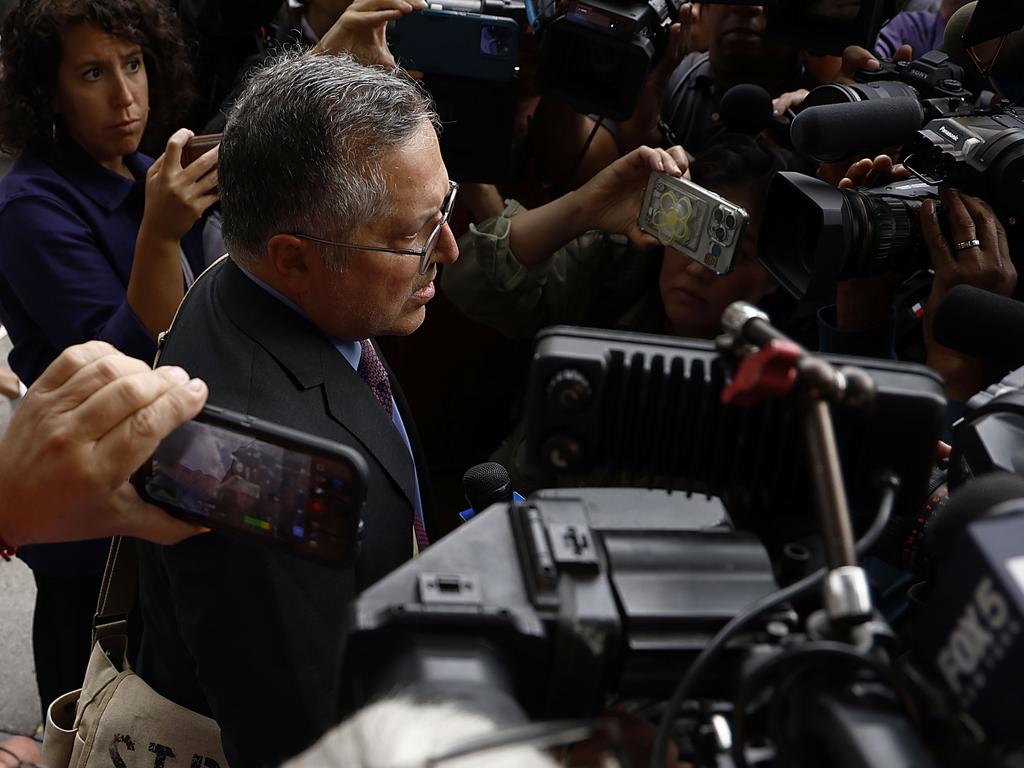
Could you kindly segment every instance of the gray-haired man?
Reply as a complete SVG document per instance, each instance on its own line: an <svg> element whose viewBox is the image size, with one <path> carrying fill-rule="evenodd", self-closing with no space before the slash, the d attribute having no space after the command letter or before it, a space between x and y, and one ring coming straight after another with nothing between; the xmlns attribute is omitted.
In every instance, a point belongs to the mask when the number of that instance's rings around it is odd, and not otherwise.
<svg viewBox="0 0 1024 768"><path fill-rule="evenodd" d="M378 358L371 339L382 334L411 334L423 321L438 263L455 261L458 249L446 222L455 192L441 158L429 102L411 81L336 55L282 57L256 73L232 110L219 154L224 236L230 255L202 276L186 298L165 343L160 362L181 365L209 384L209 402L355 446L369 465L369 489L359 561L353 570L339 571L214 533L171 548L144 545L140 555L140 602L145 622L137 670L158 692L185 706L211 715L220 725L230 766L274 765L303 749L338 720L338 668L345 606L355 593L409 558L433 524L412 420L396 382Z"/></svg>

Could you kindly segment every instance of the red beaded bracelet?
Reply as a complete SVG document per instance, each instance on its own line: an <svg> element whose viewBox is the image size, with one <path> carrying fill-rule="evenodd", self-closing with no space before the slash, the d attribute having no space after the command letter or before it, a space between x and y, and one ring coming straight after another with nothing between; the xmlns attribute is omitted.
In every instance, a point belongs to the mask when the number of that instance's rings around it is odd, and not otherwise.
<svg viewBox="0 0 1024 768"><path fill-rule="evenodd" d="M9 562L15 555L19 547L9 545L0 535L0 555L5 561Z"/></svg>

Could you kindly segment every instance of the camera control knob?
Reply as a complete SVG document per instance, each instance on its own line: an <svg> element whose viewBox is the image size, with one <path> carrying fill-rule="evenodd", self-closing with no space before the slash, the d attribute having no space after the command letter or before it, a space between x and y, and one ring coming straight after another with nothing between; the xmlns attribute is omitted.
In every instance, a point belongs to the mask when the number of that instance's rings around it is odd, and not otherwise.
<svg viewBox="0 0 1024 768"><path fill-rule="evenodd" d="M563 411L577 413L584 411L592 402L593 390L589 381L581 371L571 368L561 370L552 377L548 383L547 390L549 401Z"/></svg>
<svg viewBox="0 0 1024 768"><path fill-rule="evenodd" d="M557 472L579 472L584 465L585 454L582 443L574 436L560 431L548 437L542 444L540 450L541 456L547 467Z"/></svg>
<svg viewBox="0 0 1024 768"><path fill-rule="evenodd" d="M974 137L965 140L961 148L962 156L969 156L975 148L983 143L981 139Z"/></svg>

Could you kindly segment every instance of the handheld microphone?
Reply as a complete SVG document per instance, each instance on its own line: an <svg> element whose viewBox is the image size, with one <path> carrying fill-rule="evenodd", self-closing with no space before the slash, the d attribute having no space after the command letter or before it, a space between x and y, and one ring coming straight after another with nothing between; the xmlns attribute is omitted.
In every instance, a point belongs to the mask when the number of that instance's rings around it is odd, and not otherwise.
<svg viewBox="0 0 1024 768"><path fill-rule="evenodd" d="M463 482L464 493L470 508L461 512L460 516L463 520L467 520L486 509L493 504L498 503L524 500L522 496L512 490L510 477L507 470L502 464L495 462L485 462L472 467L464 473Z"/></svg>
<svg viewBox="0 0 1024 768"><path fill-rule="evenodd" d="M1024 303L971 286L960 285L950 289L935 314L933 332L938 342L959 352L979 358L1008 370L1024 365Z"/></svg>
<svg viewBox="0 0 1024 768"><path fill-rule="evenodd" d="M836 161L849 156L873 156L886 147L903 144L924 125L925 114L918 100L907 97L832 104L807 107L796 116L791 125L791 140L796 150L824 162Z"/></svg>
<svg viewBox="0 0 1024 768"><path fill-rule="evenodd" d="M1020 712L1024 709L1024 688L1019 683L1024 677L1024 542L1024 477L1003 473L995 473L975 479L954 493L942 519L943 529L937 519L927 539L928 549L938 574L915 631L917 646L937 668L960 707L970 713L993 743L1019 737Z"/></svg>
<svg viewBox="0 0 1024 768"><path fill-rule="evenodd" d="M728 89L722 96L719 107L719 114L722 124L732 131L752 135L760 134L773 121L773 105L771 95L763 88L757 85L747 83L736 85Z"/></svg>

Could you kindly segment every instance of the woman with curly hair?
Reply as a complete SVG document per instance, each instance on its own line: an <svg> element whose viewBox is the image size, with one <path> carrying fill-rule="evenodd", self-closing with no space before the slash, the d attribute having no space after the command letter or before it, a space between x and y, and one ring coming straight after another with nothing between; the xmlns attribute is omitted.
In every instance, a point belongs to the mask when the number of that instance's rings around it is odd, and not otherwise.
<svg viewBox="0 0 1024 768"><path fill-rule="evenodd" d="M125 353L150 362L155 352L157 335L168 327L189 280L204 267L199 217L216 199L216 150L182 169L180 152L191 135L186 129L174 133L156 162L139 151L140 145L158 146L189 105L190 81L185 49L174 17L159 0L20 0L4 20L0 50L0 149L17 156L9 174L0 181L0 318L12 337L11 368L29 385L64 348L91 339L106 340ZM89 631L108 542L25 548L22 553L36 575L37 595L34 630L37 678L44 709L53 698L80 685L89 650Z"/></svg>

